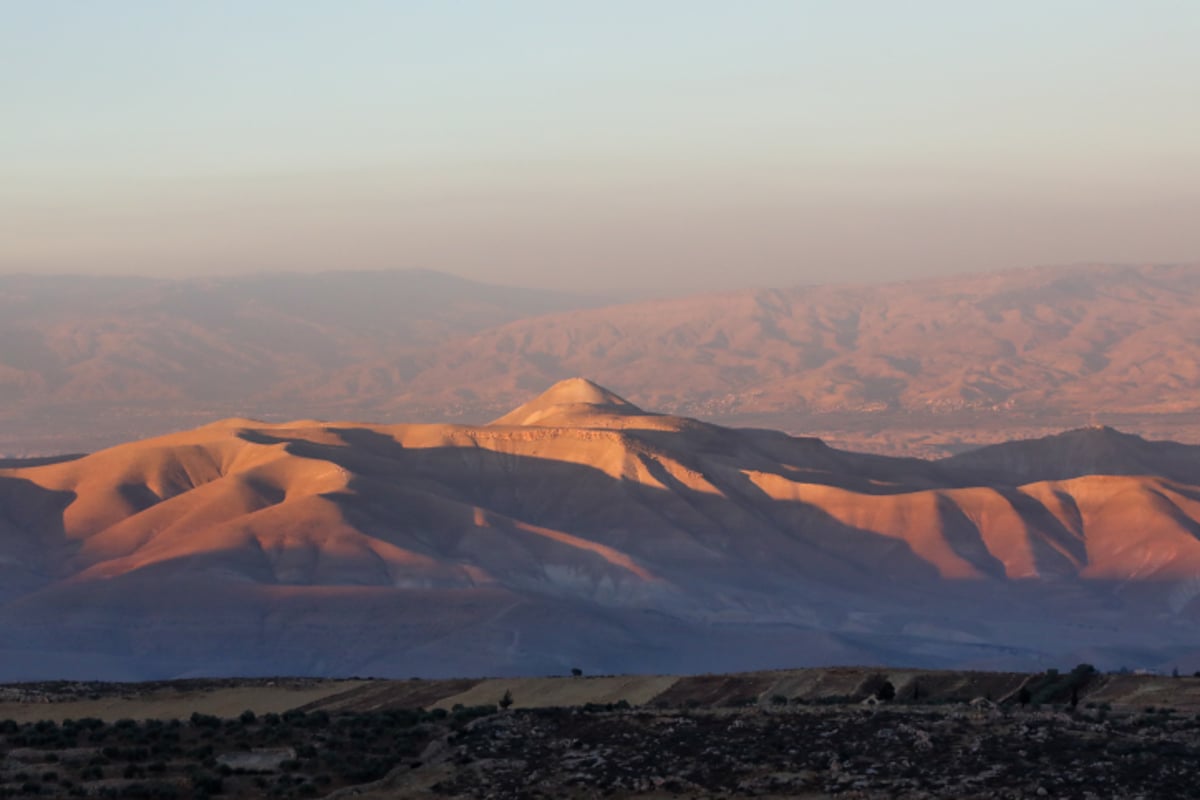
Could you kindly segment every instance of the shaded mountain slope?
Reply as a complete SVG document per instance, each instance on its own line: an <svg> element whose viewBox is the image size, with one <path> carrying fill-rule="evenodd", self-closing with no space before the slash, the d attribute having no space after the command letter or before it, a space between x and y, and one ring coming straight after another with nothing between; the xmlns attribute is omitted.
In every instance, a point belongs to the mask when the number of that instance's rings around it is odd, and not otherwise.
<svg viewBox="0 0 1200 800"><path fill-rule="evenodd" d="M1035 440L1016 441L985 447L945 459L941 462L945 467L970 473L974 480L1022 483L1070 478L1091 474L1120 475L1155 475L1193 484L1200 484L1200 446L1164 441L1150 441L1103 426L1093 426Z"/></svg>
<svg viewBox="0 0 1200 800"><path fill-rule="evenodd" d="M1200 485L1185 480L1190 450L1104 431L1104 459L1079 460L1069 438L1020 443L936 462L855 454L770 431L729 429L680 417L647 413L594 383L572 378L487 426L224 422L59 463L0 470L0 567L7 578L0 600L0 630L9 678L88 674L89 664L145 677L191 673L442 675L558 671L580 664L593 671L691 671L856 661L902 664L1027 664L1088 653L1091 661L1166 660L1197 649L1200 584ZM1129 463L1152 465L1161 451L1170 475L1104 468ZM1024 480L1040 452L1064 457Z"/></svg>

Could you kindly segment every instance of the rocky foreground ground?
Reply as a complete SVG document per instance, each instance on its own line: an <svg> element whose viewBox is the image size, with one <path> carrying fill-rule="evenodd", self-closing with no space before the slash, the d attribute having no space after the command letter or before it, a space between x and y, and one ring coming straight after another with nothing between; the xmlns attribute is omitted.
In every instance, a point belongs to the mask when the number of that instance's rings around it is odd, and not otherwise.
<svg viewBox="0 0 1200 800"><path fill-rule="evenodd" d="M646 710L601 707L507 711L477 707L450 712L294 713L224 720L199 714L189 721L0 723L0 797L72 796L156 798L360 796L366 798L835 797L856 798L1180 798L1196 796L1195 763L1200 755L1200 717L1160 710L1113 714L1102 708L1073 711L1005 709L983 704L976 706L851 706Z"/></svg>
<svg viewBox="0 0 1200 800"><path fill-rule="evenodd" d="M490 695L503 681L345 683L326 699L282 713L247 711L229 718L199 712L182 719L77 718L0 720L0 797L231 798L265 797L460 798L865 798L1184 798L1197 796L1195 763L1200 763L1200 716L1191 709L1104 701L1117 688L1174 686L1178 698L1190 697L1196 678L1120 680L1081 668L1067 673L1046 673L1014 681L1012 674L922 675L898 686L868 670L766 673L681 679L648 702L582 702L571 707L539 705L539 697L560 696L563 684L517 683L489 703L466 705L438 700ZM116 686L21 687L45 709L61 708L79 694L103 697ZM848 686L858 679L852 694L791 694L777 690L803 681ZM195 683L142 687L147 696L162 697L205 688ZM263 680L257 690L310 692L307 680L290 687ZM577 678L570 686L606 690L605 679ZM211 692L244 691L247 687L214 681ZM962 689L984 689L985 695L965 700Z"/></svg>
<svg viewBox="0 0 1200 800"><path fill-rule="evenodd" d="M548 709L479 720L451 738L445 757L452 766L431 783L420 769L394 779L393 791L421 788L431 795L478 798L675 796L694 797L997 798L1192 798L1197 792L1195 766L1200 750L1200 719L1155 712L1112 717L1104 713L1014 712L992 708L830 708L794 710L590 713Z"/></svg>

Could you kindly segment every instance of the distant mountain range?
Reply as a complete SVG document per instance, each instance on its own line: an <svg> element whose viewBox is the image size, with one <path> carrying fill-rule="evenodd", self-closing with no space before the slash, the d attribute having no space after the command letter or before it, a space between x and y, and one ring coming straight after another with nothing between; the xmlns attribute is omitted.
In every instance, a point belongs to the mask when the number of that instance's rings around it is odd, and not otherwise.
<svg viewBox="0 0 1200 800"><path fill-rule="evenodd" d="M1200 449L1092 427L1045 439L1011 442L936 461L852 453L766 429L732 429L678 416L652 414L593 382L570 378L487 425L221 422L56 463L0 468L0 678L152 678L173 676L302 674L404 676L634 672L682 673L838 663L976 667L1117 666L1200 669Z"/></svg>
<svg viewBox="0 0 1200 800"><path fill-rule="evenodd" d="M485 285L431 272L290 274L184 281L101 278L0 277L0 457L79 452L229 416L391 419L479 422L494 417L551 383L576 374L590 375L643 405L721 423L754 424L823 433L837 441L878 451L946 454L979 443L1100 421L1145 434L1200 442L1200 265L1037 269L882 285L802 287L611 304L611 299Z"/></svg>

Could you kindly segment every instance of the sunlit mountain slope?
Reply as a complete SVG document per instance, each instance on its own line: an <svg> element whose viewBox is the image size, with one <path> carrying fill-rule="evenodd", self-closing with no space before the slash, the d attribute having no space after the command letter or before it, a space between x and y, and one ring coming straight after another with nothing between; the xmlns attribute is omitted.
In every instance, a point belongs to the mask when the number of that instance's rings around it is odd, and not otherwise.
<svg viewBox="0 0 1200 800"><path fill-rule="evenodd" d="M1200 460L1196 449L1096 429L990 448L937 462L854 454L768 430L732 429L645 411L589 381L571 378L487 426L375 425L305 421L273 425L237 418L56 463L0 471L0 677L84 676L141 677L198 673L449 674L564 671L689 671L840 662L1007 665L1082 660L1113 664L1162 665L1200 647Z"/></svg>

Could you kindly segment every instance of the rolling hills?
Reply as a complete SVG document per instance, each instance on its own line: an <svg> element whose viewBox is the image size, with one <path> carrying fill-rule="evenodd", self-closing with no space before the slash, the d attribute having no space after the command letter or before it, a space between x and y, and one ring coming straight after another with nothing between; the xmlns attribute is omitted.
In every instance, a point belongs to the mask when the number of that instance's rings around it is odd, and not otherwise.
<svg viewBox="0 0 1200 800"><path fill-rule="evenodd" d="M770 430L726 428L684 417L651 413L588 380L568 379L487 425L410 424L392 425L306 421L272 424L237 418L68 460L0 470L0 679L74 677L133 679L189 675L453 675L633 672L692 672L838 663L1005 667L1074 664L1200 667L1200 449L1092 427L933 461L854 453Z"/></svg>
<svg viewBox="0 0 1200 800"><path fill-rule="evenodd" d="M612 297L575 296L491 286L428 272L285 274L185 281L0 277L0 455L24 456L86 451L230 416L339 418L477 423L497 417L554 381L586 374L647 407L724 424L751 425L815 434L844 446L891 454L946 455L971 447L1103 422L1145 436L1200 442L1197 412L1200 393L1200 265L1045 268L874 285L794 287L614 303Z"/></svg>

